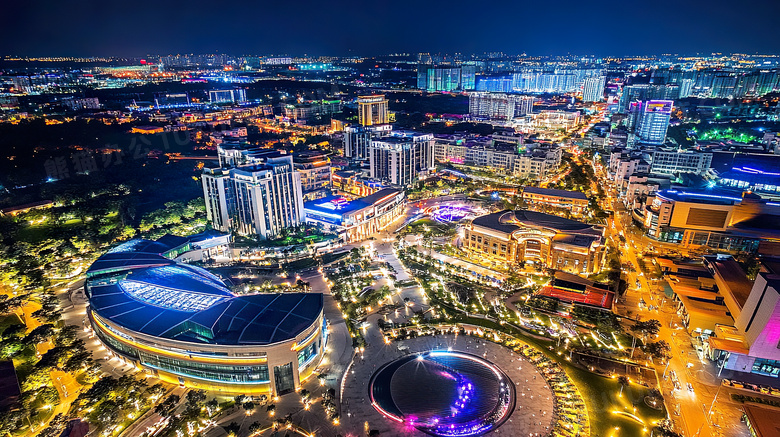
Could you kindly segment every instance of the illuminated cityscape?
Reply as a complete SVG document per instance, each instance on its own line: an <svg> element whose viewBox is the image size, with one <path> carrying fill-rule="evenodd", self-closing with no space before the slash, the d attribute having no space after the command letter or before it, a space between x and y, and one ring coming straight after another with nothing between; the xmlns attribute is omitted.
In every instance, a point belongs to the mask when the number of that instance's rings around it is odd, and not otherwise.
<svg viewBox="0 0 780 437"><path fill-rule="evenodd" d="M630 437L777 437L780 421L780 41L775 32L780 3L765 0L692 2L660 6L595 1L473 3L459 2L242 2L236 4L148 2L119 5L41 1L3 5L0 66L0 435L11 437L364 437L429 436Z"/></svg>

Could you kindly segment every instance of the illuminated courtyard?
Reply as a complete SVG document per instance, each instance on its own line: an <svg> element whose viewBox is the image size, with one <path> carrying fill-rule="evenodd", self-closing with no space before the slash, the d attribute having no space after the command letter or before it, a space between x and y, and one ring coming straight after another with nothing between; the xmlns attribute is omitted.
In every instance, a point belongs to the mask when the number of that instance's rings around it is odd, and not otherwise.
<svg viewBox="0 0 780 437"><path fill-rule="evenodd" d="M537 368L524 357L502 346L480 338L466 335L440 335L422 337L366 348L363 354L357 354L343 381L342 435L363 435L366 429L377 430L383 435L435 436L463 436L482 435L529 436L546 435L552 427L554 403L552 391Z"/></svg>
<svg viewBox="0 0 780 437"><path fill-rule="evenodd" d="M501 370L481 358L469 354L445 351L432 351L403 357L387 364L373 375L370 386L371 404L388 418L414 427L437 436L468 436L484 434L501 425L514 405L515 391L512 383ZM419 387L427 387L423 392Z"/></svg>

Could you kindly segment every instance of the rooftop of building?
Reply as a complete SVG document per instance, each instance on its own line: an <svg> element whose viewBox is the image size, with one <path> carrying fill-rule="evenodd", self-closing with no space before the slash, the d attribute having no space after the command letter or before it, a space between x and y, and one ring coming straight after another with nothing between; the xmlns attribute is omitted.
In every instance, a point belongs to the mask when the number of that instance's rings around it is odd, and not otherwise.
<svg viewBox="0 0 780 437"><path fill-rule="evenodd" d="M746 417L756 437L771 437L780 435L780 408L762 405L745 403L742 407Z"/></svg>
<svg viewBox="0 0 780 437"><path fill-rule="evenodd" d="M536 227L549 229L561 232L571 232L595 235L601 235L603 232L591 225L577 221L557 216L529 210L505 210L498 212L489 214L475 218L472 222L474 226L480 226L508 233L511 233L518 230L522 227Z"/></svg>
<svg viewBox="0 0 780 437"><path fill-rule="evenodd" d="M591 247L594 241L600 240L598 235L584 235L564 233L555 235L552 240L555 244L555 248L560 248L562 244L564 245L573 246L586 249Z"/></svg>
<svg viewBox="0 0 780 437"><path fill-rule="evenodd" d="M563 285L557 284L553 286L546 286L541 289L538 295L557 299L564 302L571 303L577 303L609 310L612 308L615 296L614 292L608 290L587 286L581 289L571 288L564 288Z"/></svg>
<svg viewBox="0 0 780 437"><path fill-rule="evenodd" d="M323 311L323 294L310 293L262 294L235 296L219 277L199 267L175 262L161 255L169 247L163 243L144 240L134 240L117 247L100 257L87 271L90 308L101 318L133 331L152 336L193 343L227 345L263 345L289 340L308 328Z"/></svg>
<svg viewBox="0 0 780 437"><path fill-rule="evenodd" d="M749 296L752 289L753 283L748 277L738 262L732 256L704 255L705 262L714 275L719 278L727 285L726 289L720 289L719 292L724 294L729 293L740 308L743 308Z"/></svg>
<svg viewBox="0 0 780 437"><path fill-rule="evenodd" d="M326 161L328 158L328 154L320 151L315 151L311 150L309 151L305 151L297 152L293 154L293 161L296 163L311 163L321 161Z"/></svg>
<svg viewBox="0 0 780 437"><path fill-rule="evenodd" d="M729 191L707 190L706 192L700 191L671 189L659 191L656 195L658 198L670 201L695 203L717 205L733 205L741 202L742 198L738 196L733 192Z"/></svg>
<svg viewBox="0 0 780 437"><path fill-rule="evenodd" d="M385 188L380 190L373 194L368 196L352 200L339 196L329 196L304 203L304 209L315 212L343 216L372 206L378 204L395 196L402 192L401 190Z"/></svg>
<svg viewBox="0 0 780 437"><path fill-rule="evenodd" d="M525 193L535 194L542 195L566 198L582 200L586 200L588 199L584 192L577 191L573 191L557 189L552 189L537 187L525 187L523 191Z"/></svg>
<svg viewBox="0 0 780 437"><path fill-rule="evenodd" d="M729 312L728 308L724 305L718 304L711 301L705 301L694 297L690 297L686 295L678 295L678 299L682 302L686 312L692 317L703 318L713 321L717 324L733 324L733 319Z"/></svg>

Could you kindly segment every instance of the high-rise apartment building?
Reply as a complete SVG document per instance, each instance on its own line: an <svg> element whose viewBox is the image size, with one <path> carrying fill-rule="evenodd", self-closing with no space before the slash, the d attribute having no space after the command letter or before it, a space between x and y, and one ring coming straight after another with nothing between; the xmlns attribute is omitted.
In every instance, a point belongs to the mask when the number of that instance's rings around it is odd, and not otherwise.
<svg viewBox="0 0 780 437"><path fill-rule="evenodd" d="M270 238L278 235L283 229L300 225L304 220L301 175L294 169L292 156L267 157L264 162L235 168L204 169L202 180L207 215L214 228L223 232L233 231L241 235L256 235L262 238Z"/></svg>
<svg viewBox="0 0 780 437"><path fill-rule="evenodd" d="M369 96L360 96L357 98L359 122L360 126L370 126L388 123L388 101L384 95L371 95Z"/></svg>
<svg viewBox="0 0 780 437"><path fill-rule="evenodd" d="M680 83L679 94L679 98L682 99L691 96L693 88L695 81L692 79L681 79Z"/></svg>
<svg viewBox="0 0 780 437"><path fill-rule="evenodd" d="M640 142L651 144L664 144L667 132L670 122L673 105L673 101L669 100L652 100L632 103L630 110L635 135Z"/></svg>
<svg viewBox="0 0 780 437"><path fill-rule="evenodd" d="M502 120L509 121L516 117L525 115L531 113L533 108L534 97L530 96L515 95L500 93L490 93L477 92L469 94L469 112L472 117L482 117L497 120Z"/></svg>
<svg viewBox="0 0 780 437"><path fill-rule="evenodd" d="M636 102L652 100L674 100L680 97L681 86L677 84L634 84L624 86L620 96L618 107L618 112L622 113L626 113L631 109L631 105Z"/></svg>
<svg viewBox="0 0 780 437"><path fill-rule="evenodd" d="M470 65L457 66L451 65L441 65L437 66L420 64L418 67L418 73L417 88L429 91L442 91L471 90L475 89L476 77L476 65Z"/></svg>
<svg viewBox="0 0 780 437"><path fill-rule="evenodd" d="M424 177L434 169L434 139L432 134L406 131L397 131L376 139L372 139L369 151L370 173L371 178L383 181L396 186L409 186L420 178Z"/></svg>
<svg viewBox="0 0 780 437"><path fill-rule="evenodd" d="M604 76L600 76L596 77L589 77L585 79L583 86L583 102L598 102L603 100L605 82L607 78Z"/></svg>

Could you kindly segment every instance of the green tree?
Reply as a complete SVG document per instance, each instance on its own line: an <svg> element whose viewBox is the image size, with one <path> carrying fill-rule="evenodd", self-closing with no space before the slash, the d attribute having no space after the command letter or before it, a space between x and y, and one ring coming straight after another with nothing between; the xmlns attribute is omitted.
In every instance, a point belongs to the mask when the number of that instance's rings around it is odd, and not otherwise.
<svg viewBox="0 0 780 437"><path fill-rule="evenodd" d="M622 396L622 394L624 387L628 386L630 382L629 378L623 375L620 375L617 380L621 388L620 389L620 396Z"/></svg>
<svg viewBox="0 0 780 437"><path fill-rule="evenodd" d="M653 342L645 344L645 351L652 357L656 359L665 360L671 358L671 348L669 344L664 340L660 340L657 342Z"/></svg>
<svg viewBox="0 0 780 437"><path fill-rule="evenodd" d="M643 339L649 336L654 336L658 334L661 328L661 324L658 320L652 319L644 321L639 321L633 324L630 328L633 332L641 333L643 335Z"/></svg>

